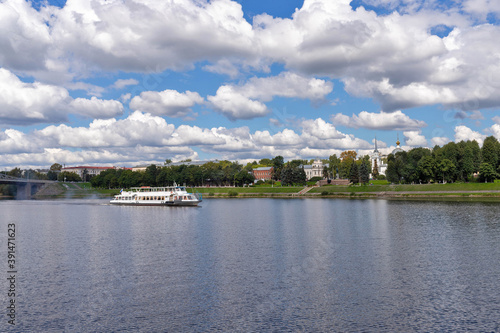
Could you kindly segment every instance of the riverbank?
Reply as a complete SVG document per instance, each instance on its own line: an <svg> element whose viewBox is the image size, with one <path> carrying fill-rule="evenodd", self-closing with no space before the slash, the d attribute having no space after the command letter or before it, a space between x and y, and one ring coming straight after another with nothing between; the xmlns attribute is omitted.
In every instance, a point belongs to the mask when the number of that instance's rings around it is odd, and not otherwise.
<svg viewBox="0 0 500 333"><path fill-rule="evenodd" d="M70 199L85 198L103 198L112 197L120 191L112 188L112 190L96 189L92 188L89 183L66 183L60 182L58 183L52 183L45 186L32 197L35 199Z"/></svg>
<svg viewBox="0 0 500 333"><path fill-rule="evenodd" d="M333 186L311 187L208 187L187 188L189 192L200 192L204 198L329 198L397 198L401 199L408 198L481 198L500 199L500 183L455 183L453 184L434 184L398 185L380 184L361 186ZM120 189L92 189L89 183L55 183L45 187L33 197L37 199L82 198L109 198L119 193Z"/></svg>

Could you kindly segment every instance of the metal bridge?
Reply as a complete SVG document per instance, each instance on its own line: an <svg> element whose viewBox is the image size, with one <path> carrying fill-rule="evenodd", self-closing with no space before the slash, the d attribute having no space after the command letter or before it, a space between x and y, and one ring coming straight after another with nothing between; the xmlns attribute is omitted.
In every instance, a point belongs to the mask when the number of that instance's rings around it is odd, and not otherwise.
<svg viewBox="0 0 500 333"><path fill-rule="evenodd" d="M39 190L44 185L49 183L53 183L56 181L44 180L30 179L13 177L2 173L0 173L0 184L16 185L17 189L17 194L16 199L31 199L31 196Z"/></svg>

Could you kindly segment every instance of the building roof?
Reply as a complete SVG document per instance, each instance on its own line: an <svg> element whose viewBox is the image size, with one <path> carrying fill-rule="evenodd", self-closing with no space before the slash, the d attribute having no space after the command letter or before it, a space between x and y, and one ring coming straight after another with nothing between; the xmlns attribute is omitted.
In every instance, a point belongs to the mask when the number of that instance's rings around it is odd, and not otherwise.
<svg viewBox="0 0 500 333"><path fill-rule="evenodd" d="M187 161L181 162L174 162L167 165L168 166L173 166L188 165L186 166L193 165L202 165L212 161L208 161L204 160L206 161L193 161L185 162Z"/></svg>
<svg viewBox="0 0 500 333"><path fill-rule="evenodd" d="M62 170L75 169L107 169L112 169L116 167L105 167L87 166L77 166L75 167L63 167Z"/></svg>
<svg viewBox="0 0 500 333"><path fill-rule="evenodd" d="M305 169L312 169L313 167L313 165L301 165L301 167L303 167ZM329 163L322 163L320 168L322 169L326 166L327 167L329 167ZM317 165L317 163L314 163L314 165Z"/></svg>
<svg viewBox="0 0 500 333"><path fill-rule="evenodd" d="M271 167L259 167L252 170L256 171L271 171L269 170L273 169L272 165Z"/></svg>
<svg viewBox="0 0 500 333"><path fill-rule="evenodd" d="M393 156L394 155L399 152L403 152L404 151L400 146L399 136L398 134L396 143L396 147L392 152Z"/></svg>

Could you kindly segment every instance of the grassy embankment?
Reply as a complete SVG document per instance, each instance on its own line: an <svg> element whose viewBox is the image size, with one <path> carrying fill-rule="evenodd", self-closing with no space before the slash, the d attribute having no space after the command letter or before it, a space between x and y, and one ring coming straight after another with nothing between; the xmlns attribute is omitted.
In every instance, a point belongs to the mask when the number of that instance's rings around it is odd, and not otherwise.
<svg viewBox="0 0 500 333"><path fill-rule="evenodd" d="M318 187L313 188L305 194L299 197L348 197L352 198L389 197L480 197L495 197L500 199L500 183L459 183L437 184L392 185L385 181L372 181L373 185L357 186L342 186L334 185ZM196 188L195 190L199 192L204 193L205 197L223 197L227 196L250 197L270 197L274 196L279 197L298 197L297 193L304 187L262 187L238 188Z"/></svg>
<svg viewBox="0 0 500 333"><path fill-rule="evenodd" d="M90 183L67 183L60 182L56 183L53 183L44 188L33 197L40 199L55 198L82 198L109 197L119 193L119 190L113 189L95 189L91 187Z"/></svg>
<svg viewBox="0 0 500 333"><path fill-rule="evenodd" d="M374 181L373 185L359 186L324 186L319 188L315 188L307 193L311 195L363 197L378 197L382 196L393 197L496 197L500 198L500 183L458 183L436 184L392 185L384 181Z"/></svg>
<svg viewBox="0 0 500 333"><path fill-rule="evenodd" d="M291 197L298 196L298 192L299 192L305 188L303 187L239 187L233 188L222 187L220 188L187 188L187 192L198 192L202 194L204 199L207 198L211 198L244 197L248 198L253 197Z"/></svg>
<svg viewBox="0 0 500 333"><path fill-rule="evenodd" d="M500 198L500 183L459 183L437 184L392 185L385 181L372 181L373 185L359 186L344 186L332 185L313 188L304 195L297 195L304 187L259 186L253 187L214 187L188 188L189 193L193 191L202 193L205 198L228 197L340 197L359 198L382 197L398 197L402 198L409 197L483 197ZM110 197L119 193L119 189L92 189L89 183L57 183L52 185L51 190L40 194L39 198L75 198L100 197Z"/></svg>

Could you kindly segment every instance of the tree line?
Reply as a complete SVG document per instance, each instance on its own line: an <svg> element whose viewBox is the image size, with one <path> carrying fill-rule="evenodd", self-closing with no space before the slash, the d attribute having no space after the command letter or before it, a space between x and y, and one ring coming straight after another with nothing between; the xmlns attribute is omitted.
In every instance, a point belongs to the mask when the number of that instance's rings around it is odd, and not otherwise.
<svg viewBox="0 0 500 333"><path fill-rule="evenodd" d="M353 183L368 183L371 178L385 178L392 183L416 183L470 181L490 182L500 178L500 143L495 137L491 136L485 139L481 148L476 140L469 141L450 142L441 147L436 145L433 149L417 148L388 155L384 160L387 165L385 177L379 174L380 166L372 164L369 155L358 157L356 151L343 151L338 158L335 154L324 160L323 177L348 179ZM102 172L97 176L87 178L94 187L109 188L144 186L168 186L174 183L190 186L224 186L229 185L238 186L253 183L254 177L251 170L262 166L273 167L272 179L276 181L280 180L283 185L302 185L306 183L306 176L303 166L314 161L296 159L285 163L283 156L277 156L271 159L267 158L252 162L244 166L236 162L224 161L208 162L202 165L168 165L172 162L168 159L165 166L150 165L144 172L133 171L125 169L110 169ZM16 168L4 173L16 177L27 177L31 179L45 179L65 181L83 181L76 173L61 171L62 165L54 163L47 174L41 174L31 170L23 170ZM0 186L1 191L6 194L8 186Z"/></svg>
<svg viewBox="0 0 500 333"><path fill-rule="evenodd" d="M263 159L258 162L254 161L244 166L238 162L222 161L214 161L208 162L202 165L190 165L186 164L176 165L168 165L171 161L167 160L165 166L158 166L153 164L147 167L145 171L135 171L124 169L108 169L93 177L90 180L92 186L100 188L127 188L141 186L170 186L175 183L179 185L194 186L241 186L254 183L255 178L252 171L256 168L262 166L273 166L273 172L272 179L281 181L282 185L302 185L306 183L306 176L303 168L304 160L295 160L285 163L283 156L277 156L272 159Z"/></svg>
<svg viewBox="0 0 500 333"><path fill-rule="evenodd" d="M242 186L253 182L254 178L253 174L249 173L249 169L236 162L224 161L208 162L202 165L186 165L188 164L159 166L153 164L147 167L145 171L135 171L124 169L108 169L93 177L90 181L93 187L106 188L127 188L141 186L170 186L174 184L192 186Z"/></svg>
<svg viewBox="0 0 500 333"><path fill-rule="evenodd" d="M491 182L500 177L500 143L493 135L485 139L482 147L474 140L456 142L450 142L441 147L437 145L432 149L421 147L388 155L383 161L388 165L384 175L380 175L380 165L372 165L370 157L366 155L358 159L355 151L348 151L341 153L339 158L335 155L330 156L328 160L322 160L330 164L325 169L324 174L334 178L350 179L352 183L366 183L370 180L366 173L371 174L372 178L385 179L392 183L405 183L454 182L458 181L467 182L474 181Z"/></svg>
<svg viewBox="0 0 500 333"><path fill-rule="evenodd" d="M394 155L389 155L387 159L387 165L386 176L388 181L395 183L427 183L432 181L437 182L450 182L461 181L465 182L477 180L483 182L491 182L500 177L500 144L495 137L491 136L485 139L481 148L476 140L470 141L450 142L442 147L436 146L431 150L423 148L416 148L406 152L399 152Z"/></svg>

